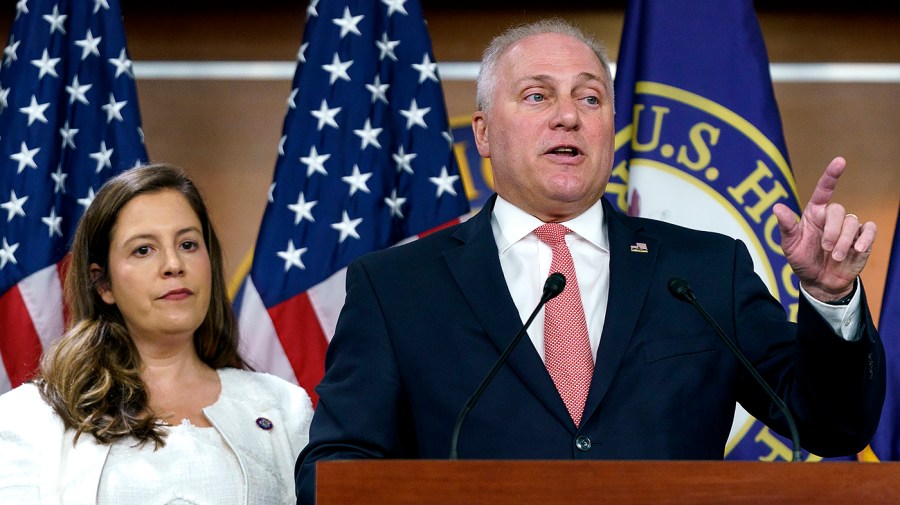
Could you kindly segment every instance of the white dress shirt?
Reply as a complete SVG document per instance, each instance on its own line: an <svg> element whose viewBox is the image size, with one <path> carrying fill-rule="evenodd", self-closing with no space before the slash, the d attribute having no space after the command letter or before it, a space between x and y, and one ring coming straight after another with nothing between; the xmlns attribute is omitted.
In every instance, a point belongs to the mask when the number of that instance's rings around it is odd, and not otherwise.
<svg viewBox="0 0 900 505"><path fill-rule="evenodd" d="M532 233L543 222L498 196L493 209L491 223L505 280L522 321L526 321L540 300L544 282L549 274L552 257L551 248ZM610 248L602 203L598 202L573 220L561 223L573 232L566 235L566 242L572 254L585 314L592 353L595 362L601 334L604 326L610 286L609 268ZM838 306L826 304L811 297L801 286L801 293L837 334L849 341L856 340L861 317L859 288L848 305ZM538 313L528 331L528 335L543 361L544 357L544 310Z"/></svg>
<svg viewBox="0 0 900 505"><path fill-rule="evenodd" d="M549 274L552 257L551 247L540 240L533 234L533 230L545 223L498 197L494 207L491 221L494 236L498 247L501 266L511 295L523 322L528 318L542 296L544 282ZM566 243L571 251L585 314L592 355L595 361L606 314L606 308L609 292L609 242L600 201L570 222L561 223L573 232L566 235ZM544 359L544 310L538 313L528 331L528 335L542 359Z"/></svg>

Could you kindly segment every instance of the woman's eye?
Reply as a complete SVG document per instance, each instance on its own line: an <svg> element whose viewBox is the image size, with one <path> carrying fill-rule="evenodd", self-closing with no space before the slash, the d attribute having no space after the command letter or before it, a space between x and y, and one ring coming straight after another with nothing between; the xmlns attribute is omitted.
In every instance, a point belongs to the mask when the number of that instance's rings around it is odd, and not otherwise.
<svg viewBox="0 0 900 505"><path fill-rule="evenodd" d="M187 250L194 250L198 248L199 246L197 242L192 241L188 241L183 243L182 244L182 249Z"/></svg>
<svg viewBox="0 0 900 505"><path fill-rule="evenodd" d="M151 250L152 249L148 246L141 246L137 248L136 248L134 252L135 255L140 256L145 256L149 254Z"/></svg>

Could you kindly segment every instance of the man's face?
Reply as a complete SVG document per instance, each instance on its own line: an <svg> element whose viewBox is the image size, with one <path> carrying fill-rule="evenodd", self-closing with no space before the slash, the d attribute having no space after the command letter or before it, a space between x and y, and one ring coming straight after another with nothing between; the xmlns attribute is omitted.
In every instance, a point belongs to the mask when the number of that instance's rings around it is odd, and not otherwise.
<svg viewBox="0 0 900 505"><path fill-rule="evenodd" d="M565 35L550 33L531 36L513 45L498 61L495 86L489 110L477 112L472 119L476 142L480 156L491 159L495 189L500 196L544 221L565 221L582 213L602 196L611 171L614 152L614 119L612 98L607 91L607 75L595 53L584 43Z"/></svg>

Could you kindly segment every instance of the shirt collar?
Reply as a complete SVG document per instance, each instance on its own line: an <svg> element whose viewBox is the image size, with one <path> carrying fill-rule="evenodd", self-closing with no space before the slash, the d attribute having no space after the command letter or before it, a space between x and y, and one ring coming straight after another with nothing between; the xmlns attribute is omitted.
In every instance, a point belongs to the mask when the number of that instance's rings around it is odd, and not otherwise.
<svg viewBox="0 0 900 505"><path fill-rule="evenodd" d="M498 195L492 213L492 217L499 254L502 256L508 248L532 233L534 229L543 224L543 222L507 201ZM581 238L589 242L599 249L609 252L609 242L602 202L598 200L594 205L572 220L561 223Z"/></svg>

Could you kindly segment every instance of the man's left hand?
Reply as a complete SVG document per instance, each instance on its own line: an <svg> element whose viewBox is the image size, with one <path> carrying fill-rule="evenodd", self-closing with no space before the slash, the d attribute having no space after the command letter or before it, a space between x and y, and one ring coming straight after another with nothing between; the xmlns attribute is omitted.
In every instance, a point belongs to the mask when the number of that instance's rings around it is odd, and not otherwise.
<svg viewBox="0 0 900 505"><path fill-rule="evenodd" d="M871 253L877 230L873 221L862 223L855 214L847 213L841 204L830 202L835 188L846 166L845 158L837 157L831 161L816 186L809 201L798 220L797 215L783 204L777 204L772 208L779 226L782 239L781 245L787 260L806 291L816 299L826 302L838 300L852 292L855 280L863 269Z"/></svg>

